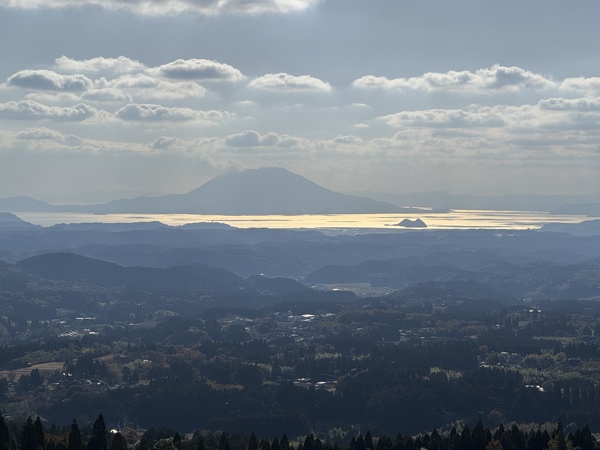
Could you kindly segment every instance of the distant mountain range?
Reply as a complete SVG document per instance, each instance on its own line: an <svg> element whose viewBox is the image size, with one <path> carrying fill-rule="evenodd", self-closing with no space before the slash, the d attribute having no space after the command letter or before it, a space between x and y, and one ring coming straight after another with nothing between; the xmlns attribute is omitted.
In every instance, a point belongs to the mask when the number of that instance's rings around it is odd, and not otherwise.
<svg viewBox="0 0 600 450"><path fill-rule="evenodd" d="M600 217L600 203L584 203L582 204L566 204L561 206L553 211L552 212L556 214L579 215L586 215L592 217Z"/></svg>
<svg viewBox="0 0 600 450"><path fill-rule="evenodd" d="M364 192L351 192L352 195L365 196L381 201L389 202L400 206L409 205L413 207L424 207L447 210L503 210L552 212L558 214L570 214L600 216L600 193L592 195L542 195L532 194L488 196L464 194L456 195L441 191L421 192L406 194L397 194L366 191Z"/></svg>
<svg viewBox="0 0 600 450"><path fill-rule="evenodd" d="M423 208L428 208L435 212L445 212L452 209L538 211L551 211L558 214L577 214L593 216L600 216L600 194L581 196L553 195L506 195L500 196L454 195L443 192L424 192L408 194L396 194L373 192L338 193L325 188L301 176L280 168L259 168L230 173L214 178L196 189L184 194L163 195L151 197L124 198L101 204L78 205L55 205L28 197L0 198L0 210L14 213L25 212L58 212L108 214L120 213L141 214L206 214L229 215L287 215L310 214L360 214L393 213L416 214L423 213Z"/></svg>
<svg viewBox="0 0 600 450"><path fill-rule="evenodd" d="M29 198L18 198L0 199L0 209L12 212L75 212L100 214L123 213L156 214L187 214L255 215L340 214L409 213L418 211L381 201L334 192L282 168L260 168L225 174L211 180L189 193L129 199L122 199L99 205L52 205Z"/></svg>

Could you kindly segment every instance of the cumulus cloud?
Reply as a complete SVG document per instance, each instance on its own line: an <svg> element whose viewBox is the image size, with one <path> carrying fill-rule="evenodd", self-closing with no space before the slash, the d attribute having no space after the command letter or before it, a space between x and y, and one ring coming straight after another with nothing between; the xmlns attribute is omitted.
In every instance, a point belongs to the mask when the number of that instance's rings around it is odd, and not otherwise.
<svg viewBox="0 0 600 450"><path fill-rule="evenodd" d="M127 1L119 0L0 0L0 6L4 7L21 9L76 8L88 6L96 6L111 10L125 10L136 14L156 16L192 13L204 15L233 14L290 13L305 10L321 0L226 0L222 1L206 0L173 0L163 1L131 0Z"/></svg>
<svg viewBox="0 0 600 450"><path fill-rule="evenodd" d="M600 77L591 77L587 78L583 77L577 77L575 78L566 78L560 85L561 90L582 92L591 95L600 93Z"/></svg>
<svg viewBox="0 0 600 450"><path fill-rule="evenodd" d="M568 99L560 98L556 98L541 100L537 105L542 109L556 111L600 111L600 97L594 97L590 98Z"/></svg>
<svg viewBox="0 0 600 450"><path fill-rule="evenodd" d="M85 100L100 102L131 102L132 98L131 96L118 89L108 88L102 88L100 89L94 89L84 93L81 98Z"/></svg>
<svg viewBox="0 0 600 450"><path fill-rule="evenodd" d="M151 104L129 104L115 112L115 117L125 121L176 122L197 121L209 124L216 124L221 122L232 115L230 113L219 111L201 111L183 107L166 107L161 105Z"/></svg>
<svg viewBox="0 0 600 450"><path fill-rule="evenodd" d="M38 128L29 128L21 131L15 136L17 140L30 141L48 141L61 144L72 147L79 146L83 144L85 140L79 137L72 135L66 135L56 130L49 129L44 127Z"/></svg>
<svg viewBox="0 0 600 450"><path fill-rule="evenodd" d="M157 150L161 150L181 144L183 142L179 139L174 137L169 137L161 136L153 141L150 145L150 147Z"/></svg>
<svg viewBox="0 0 600 450"><path fill-rule="evenodd" d="M362 139L358 137L350 135L341 135L336 137L331 141L335 144L350 145L359 145L363 143Z"/></svg>
<svg viewBox="0 0 600 450"><path fill-rule="evenodd" d="M203 59L191 59L187 60L179 59L152 69L151 72L171 79L194 80L219 81L237 81L245 78L240 71L232 66L215 61Z"/></svg>
<svg viewBox="0 0 600 450"><path fill-rule="evenodd" d="M251 130L246 130L238 134L227 136L224 140L224 145L231 147L258 147L256 146L270 147L275 146L280 143L281 139L276 133L268 133L264 135L260 135L258 132Z"/></svg>
<svg viewBox="0 0 600 450"><path fill-rule="evenodd" d="M146 70L145 65L138 61L122 56L115 58L98 57L85 60L76 60L63 55L55 60L55 68L60 71L67 72L87 72L91 73L106 72L117 74L141 72Z"/></svg>
<svg viewBox="0 0 600 450"><path fill-rule="evenodd" d="M79 92L86 91L92 87L92 81L85 76L80 74L72 75L64 75L48 70L22 70L13 75L8 78L7 83L9 85L28 89L56 91Z"/></svg>
<svg viewBox="0 0 600 450"><path fill-rule="evenodd" d="M371 75L364 76L356 80L352 84L355 88L366 89L397 90L402 91L424 91L431 92L442 91L490 94L501 91L515 92L524 89L542 90L559 87L557 83L542 75L516 67L508 67L495 65L490 68L480 69L474 72L468 71L449 71L445 73L438 73L430 72L418 77L389 79L385 77L379 77Z"/></svg>
<svg viewBox="0 0 600 450"><path fill-rule="evenodd" d="M380 117L380 120L393 127L411 126L418 127L446 127L451 128L474 127L498 127L502 126L506 123L501 116L494 111L484 109L472 111L466 110L457 110L433 109L432 110L414 111L405 111Z"/></svg>
<svg viewBox="0 0 600 450"><path fill-rule="evenodd" d="M265 152L272 152L276 150L298 151L314 150L317 146L315 141L285 134L280 135L274 132L270 132L263 135L253 130L246 130L240 133L228 136L223 139L223 145L227 148L235 149L250 148L257 150L260 149Z"/></svg>
<svg viewBox="0 0 600 450"><path fill-rule="evenodd" d="M31 100L39 103L48 104L71 104L78 103L82 96L78 93L65 92L57 91L28 91L23 98L25 100Z"/></svg>
<svg viewBox="0 0 600 450"><path fill-rule="evenodd" d="M100 116L100 112L91 106L81 103L71 107L48 106L29 100L25 100L17 102L0 103L0 118L12 120L43 120L66 121L82 121Z"/></svg>
<svg viewBox="0 0 600 450"><path fill-rule="evenodd" d="M174 100L178 99L201 98L207 95L207 89L197 83L189 81L184 81L174 82L158 78L150 75L140 73L138 74L129 74L110 80L103 77L95 81L94 86L97 89L115 89L121 91L135 98L148 99L170 99Z"/></svg>
<svg viewBox="0 0 600 450"><path fill-rule="evenodd" d="M319 79L308 75L296 76L290 75L286 73L278 73L276 74L269 74L256 78L249 83L250 87L263 90L281 92L329 92L333 89L330 84Z"/></svg>

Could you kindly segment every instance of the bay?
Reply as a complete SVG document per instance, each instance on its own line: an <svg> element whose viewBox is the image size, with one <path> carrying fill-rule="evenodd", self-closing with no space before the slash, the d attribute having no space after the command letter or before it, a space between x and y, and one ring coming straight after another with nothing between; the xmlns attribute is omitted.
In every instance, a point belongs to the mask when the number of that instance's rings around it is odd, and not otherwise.
<svg viewBox="0 0 600 450"><path fill-rule="evenodd" d="M179 226L191 223L208 222L218 222L241 228L306 229L357 229L406 230L407 228L395 226L404 219L414 219L419 218L424 221L428 229L438 230L447 229L500 229L511 230L538 229L545 224L552 222L569 224L591 219L587 216L567 215L559 215L542 212L485 210L453 210L442 213L434 213L424 210L422 214L370 214L296 215L238 216L181 214L113 214L99 215L79 213L22 213L16 214L24 220L45 227L63 223L126 223L158 221L169 226Z"/></svg>

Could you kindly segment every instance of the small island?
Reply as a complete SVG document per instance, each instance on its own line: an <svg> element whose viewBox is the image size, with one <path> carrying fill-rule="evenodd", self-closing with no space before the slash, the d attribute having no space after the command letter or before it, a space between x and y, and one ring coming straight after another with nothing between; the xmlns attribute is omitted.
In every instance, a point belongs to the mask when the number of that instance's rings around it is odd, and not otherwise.
<svg viewBox="0 0 600 450"><path fill-rule="evenodd" d="M418 218L414 220L406 219L405 219L393 226L399 226L409 228L427 228L427 226L424 221Z"/></svg>

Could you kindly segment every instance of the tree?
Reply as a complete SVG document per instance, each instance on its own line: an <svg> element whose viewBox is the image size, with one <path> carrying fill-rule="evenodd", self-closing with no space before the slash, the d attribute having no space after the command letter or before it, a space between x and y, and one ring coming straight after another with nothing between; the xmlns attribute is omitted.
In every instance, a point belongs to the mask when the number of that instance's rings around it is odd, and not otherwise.
<svg viewBox="0 0 600 450"><path fill-rule="evenodd" d="M118 433L114 434L113 437L110 448L110 450L128 450L127 443L125 439L122 434L118 432Z"/></svg>
<svg viewBox="0 0 600 450"><path fill-rule="evenodd" d="M280 442L279 441L277 437L278 436L275 436L271 444L271 449L274 450L281 450Z"/></svg>
<svg viewBox="0 0 600 450"><path fill-rule="evenodd" d="M106 428L103 416L104 415L100 414L94 423L92 430L92 436L89 441L87 447L88 450L107 450L106 433Z"/></svg>
<svg viewBox="0 0 600 450"><path fill-rule="evenodd" d="M37 416L36 420L34 423L34 427L36 443L37 447L43 449L45 448L45 436L44 432L43 425L39 416Z"/></svg>
<svg viewBox="0 0 600 450"><path fill-rule="evenodd" d="M31 370L29 378L29 383L31 388L34 388L39 386L42 385L43 381L40 374L39 369L35 368Z"/></svg>
<svg viewBox="0 0 600 450"><path fill-rule="evenodd" d="M35 430L31 417L28 418L21 433L20 440L20 450L38 450L37 448Z"/></svg>
<svg viewBox="0 0 600 450"><path fill-rule="evenodd" d="M0 450L11 450L13 444L9 428L5 421L5 419L0 412Z"/></svg>
<svg viewBox="0 0 600 450"><path fill-rule="evenodd" d="M373 450L373 443L372 436L369 429L368 431L367 429L364 440L365 448Z"/></svg>
<svg viewBox="0 0 600 450"><path fill-rule="evenodd" d="M248 444L246 448L248 450L258 450L258 443L254 431L250 436Z"/></svg>
<svg viewBox="0 0 600 450"><path fill-rule="evenodd" d="M79 428L75 419L74 419L72 423L68 438L68 443L67 450L82 450L82 443L81 436Z"/></svg>
<svg viewBox="0 0 600 450"><path fill-rule="evenodd" d="M217 450L230 450L230 447L229 442L226 436L225 432L224 431L221 435L219 443L219 449Z"/></svg>

